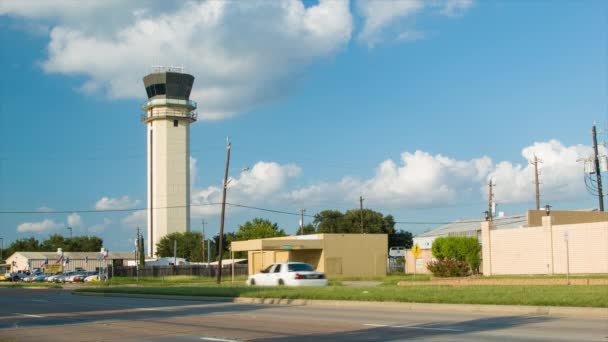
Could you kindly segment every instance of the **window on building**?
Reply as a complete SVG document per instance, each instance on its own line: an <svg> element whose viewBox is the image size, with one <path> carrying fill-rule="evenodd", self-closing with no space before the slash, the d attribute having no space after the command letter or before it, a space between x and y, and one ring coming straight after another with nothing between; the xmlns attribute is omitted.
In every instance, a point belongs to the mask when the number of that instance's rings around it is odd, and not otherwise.
<svg viewBox="0 0 608 342"><path fill-rule="evenodd" d="M174 127L178 127L178 120L173 120L173 125Z"/></svg>

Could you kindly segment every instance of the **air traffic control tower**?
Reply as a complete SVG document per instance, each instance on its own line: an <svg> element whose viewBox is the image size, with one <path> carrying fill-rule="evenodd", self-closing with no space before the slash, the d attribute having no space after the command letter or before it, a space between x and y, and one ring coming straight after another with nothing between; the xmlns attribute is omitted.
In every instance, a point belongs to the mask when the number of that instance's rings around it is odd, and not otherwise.
<svg viewBox="0 0 608 342"><path fill-rule="evenodd" d="M149 256L156 256L156 245L165 235L175 232L186 232L190 230L190 172L189 167L190 145L190 124L197 120L196 112L197 104L189 99L194 79L192 75L183 73L181 68L172 68L156 67L152 73L144 77L143 81L147 92L148 100L143 104L142 109L145 113L142 117L142 121L146 124L147 142L147 190L148 194L147 213L148 228L147 251Z"/></svg>

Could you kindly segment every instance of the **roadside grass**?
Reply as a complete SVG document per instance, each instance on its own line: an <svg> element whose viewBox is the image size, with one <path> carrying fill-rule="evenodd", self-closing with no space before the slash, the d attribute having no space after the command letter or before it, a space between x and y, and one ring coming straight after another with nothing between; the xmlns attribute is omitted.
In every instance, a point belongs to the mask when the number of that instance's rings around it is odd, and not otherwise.
<svg viewBox="0 0 608 342"><path fill-rule="evenodd" d="M151 286L161 287L168 286L208 286L216 284L216 277L182 276L167 276L165 277L140 277L139 279L135 277L113 277L108 281L84 283L80 284L90 287L95 287L102 286L106 287L113 286L140 286L144 287ZM235 276L234 281L235 284L244 284L247 278L246 276ZM222 277L222 284L231 284L233 279L229 276L227 277Z"/></svg>
<svg viewBox="0 0 608 342"><path fill-rule="evenodd" d="M608 307L608 286L529 285L525 286L511 285L499 285L456 287L433 285L422 285L414 287L381 286L373 287L353 287L339 286L291 288L283 287L265 287L229 286L225 283L220 286L211 285L195 287L191 286L169 287L119 287L85 288L75 291L77 292L125 293L138 294L225 297L241 297L297 299L336 300L382 301L428 303L475 304L555 306L592 307Z"/></svg>

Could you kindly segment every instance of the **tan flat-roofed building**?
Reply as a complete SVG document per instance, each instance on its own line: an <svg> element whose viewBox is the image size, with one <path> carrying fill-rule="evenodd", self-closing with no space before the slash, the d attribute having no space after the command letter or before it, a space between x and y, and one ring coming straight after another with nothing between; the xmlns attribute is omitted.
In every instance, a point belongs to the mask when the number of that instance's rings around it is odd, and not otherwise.
<svg viewBox="0 0 608 342"><path fill-rule="evenodd" d="M249 264L249 274L257 273L271 264L278 262L305 262L311 264L318 271L323 272L329 277L334 276L357 277L380 276L386 276L388 251L388 236L384 234L314 234L308 235L292 236L232 242L232 252L248 251Z"/></svg>

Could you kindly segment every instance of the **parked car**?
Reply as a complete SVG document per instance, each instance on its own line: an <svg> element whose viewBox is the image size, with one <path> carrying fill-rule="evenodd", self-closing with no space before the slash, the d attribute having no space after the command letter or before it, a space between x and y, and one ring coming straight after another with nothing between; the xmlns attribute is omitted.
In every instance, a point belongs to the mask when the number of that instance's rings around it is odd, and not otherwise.
<svg viewBox="0 0 608 342"><path fill-rule="evenodd" d="M59 272L61 273L57 273L49 276L45 278L45 281L50 282L54 282L54 280L55 278L63 275L63 273Z"/></svg>
<svg viewBox="0 0 608 342"><path fill-rule="evenodd" d="M99 276L96 271L94 274L90 275L85 278L84 277L84 282L98 282L99 280Z"/></svg>
<svg viewBox="0 0 608 342"><path fill-rule="evenodd" d="M64 278L64 282L77 282L79 281L79 277L83 276L87 273L86 272L82 272L76 271L77 272L72 272Z"/></svg>
<svg viewBox="0 0 608 342"><path fill-rule="evenodd" d="M275 285L298 286L324 286L328 284L328 281L323 272L318 272L309 264L297 262L288 262L286 263L275 263L260 272L250 276L246 282L247 285L252 285L271 286Z"/></svg>
<svg viewBox="0 0 608 342"><path fill-rule="evenodd" d="M41 282L45 281L45 279L49 276L51 276L48 274L40 274L36 276L33 280L35 282Z"/></svg>

